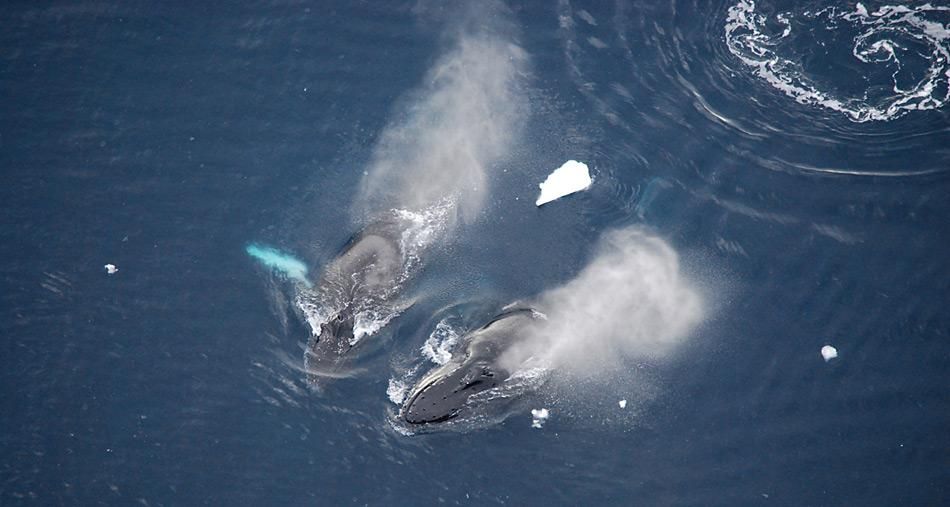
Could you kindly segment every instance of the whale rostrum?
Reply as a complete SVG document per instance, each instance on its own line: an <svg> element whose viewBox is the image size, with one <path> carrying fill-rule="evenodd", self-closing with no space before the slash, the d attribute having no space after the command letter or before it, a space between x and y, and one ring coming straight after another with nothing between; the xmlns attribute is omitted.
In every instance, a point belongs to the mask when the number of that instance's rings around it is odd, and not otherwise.
<svg viewBox="0 0 950 507"><path fill-rule="evenodd" d="M519 308L506 311L496 316L485 325L462 338L462 346L447 363L433 370L423 377L411 391L400 411L400 418L410 425L424 425L446 422L462 416L466 410L472 408L473 396L502 385L514 373L503 366L499 360L502 354L517 341L529 323L536 318L536 312L529 308Z"/></svg>

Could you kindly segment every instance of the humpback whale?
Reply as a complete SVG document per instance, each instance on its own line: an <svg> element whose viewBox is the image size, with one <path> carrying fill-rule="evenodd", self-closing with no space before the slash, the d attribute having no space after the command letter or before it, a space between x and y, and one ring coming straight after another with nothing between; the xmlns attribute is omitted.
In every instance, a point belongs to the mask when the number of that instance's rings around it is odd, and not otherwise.
<svg viewBox="0 0 950 507"><path fill-rule="evenodd" d="M399 413L399 417L406 423L413 426L430 425L464 417L475 408L476 395L501 386L516 373L504 367L499 360L503 353L518 340L525 327L537 318L538 313L530 308L518 308L505 311L491 319L487 324L463 337L464 346L454 353L448 362L425 375L410 392Z"/></svg>
<svg viewBox="0 0 950 507"><path fill-rule="evenodd" d="M382 219L371 223L350 239L340 252L325 268L317 285L321 310L328 313L318 329L314 328L305 353L304 366L312 381L319 377L345 377L354 352L360 345L362 337L372 333L387 322L398 310L396 303L402 285L409 275L408 261L401 239L405 229L396 220Z"/></svg>

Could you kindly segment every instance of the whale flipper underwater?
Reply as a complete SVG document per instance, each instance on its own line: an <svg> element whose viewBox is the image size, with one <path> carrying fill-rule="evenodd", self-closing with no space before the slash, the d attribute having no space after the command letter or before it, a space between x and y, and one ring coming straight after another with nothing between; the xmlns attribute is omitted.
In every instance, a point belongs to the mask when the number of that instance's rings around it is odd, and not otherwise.
<svg viewBox="0 0 950 507"><path fill-rule="evenodd" d="M425 375L411 390L399 413L400 420L415 428L464 419L478 409L478 395L503 386L515 373L502 365L499 360L504 352L517 341L527 326L537 319L539 314L531 308L519 308L505 311L495 317L482 327L463 337L463 346L456 351L448 362ZM510 398L504 396L493 399Z"/></svg>

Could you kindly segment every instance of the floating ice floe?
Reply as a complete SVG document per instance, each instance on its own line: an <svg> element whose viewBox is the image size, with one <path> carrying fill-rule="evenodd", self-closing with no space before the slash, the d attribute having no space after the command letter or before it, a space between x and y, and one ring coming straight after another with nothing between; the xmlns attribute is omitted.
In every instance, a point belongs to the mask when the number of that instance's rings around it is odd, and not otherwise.
<svg viewBox="0 0 950 507"><path fill-rule="evenodd" d="M618 404L621 409L625 408L627 404L627 400L625 399L623 399L618 401Z"/></svg>
<svg viewBox="0 0 950 507"><path fill-rule="evenodd" d="M588 166L575 160L569 160L549 175L544 182L539 185L541 193L535 204L539 206L573 193L585 190L590 187L592 180L590 176Z"/></svg>
<svg viewBox="0 0 950 507"><path fill-rule="evenodd" d="M104 266L105 271L106 269L107 274L115 274L118 270L118 269L115 265L110 263L111 264L105 264Z"/></svg>
<svg viewBox="0 0 950 507"><path fill-rule="evenodd" d="M826 345L821 348L821 354L825 361L827 362L837 357L838 356L838 352L836 348L830 345Z"/></svg>
<svg viewBox="0 0 950 507"><path fill-rule="evenodd" d="M531 412L533 419L532 424L532 428L542 428L544 421L548 419L549 415L549 411L545 407L540 409L532 409Z"/></svg>

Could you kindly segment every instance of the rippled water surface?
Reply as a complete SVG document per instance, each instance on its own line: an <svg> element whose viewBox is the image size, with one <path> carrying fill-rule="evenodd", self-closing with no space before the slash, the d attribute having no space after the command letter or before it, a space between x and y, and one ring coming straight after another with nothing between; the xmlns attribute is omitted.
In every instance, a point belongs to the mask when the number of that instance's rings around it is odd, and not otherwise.
<svg viewBox="0 0 950 507"><path fill-rule="evenodd" d="M942 2L560 1L498 4L419 2L244 2L239 5L69 2L10 4L0 18L0 253L0 383L0 504L286 505L571 504L662 505L942 505L950 501L950 103L950 6ZM399 423L399 406L414 382L458 351L463 336L510 302L547 303L552 323L533 352L549 361L518 376L512 402L476 424L420 433ZM318 275L369 219L388 213L407 223L400 243L408 255L398 303L363 308L359 355L347 377L313 385L303 362L309 339L336 301L299 279ZM589 190L537 208L538 182L570 158L588 163L594 182ZM245 252L249 244L272 246L305 263L293 279L263 266ZM621 256L601 256L619 236ZM550 412L534 429L531 408ZM839 356L826 362L819 350L835 346Z"/></svg>

